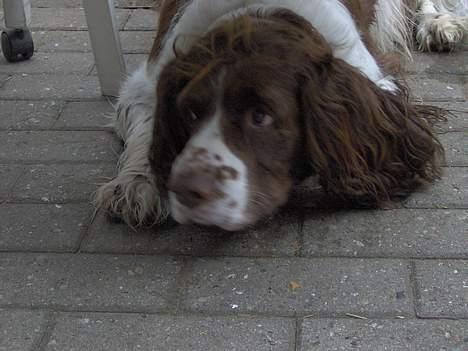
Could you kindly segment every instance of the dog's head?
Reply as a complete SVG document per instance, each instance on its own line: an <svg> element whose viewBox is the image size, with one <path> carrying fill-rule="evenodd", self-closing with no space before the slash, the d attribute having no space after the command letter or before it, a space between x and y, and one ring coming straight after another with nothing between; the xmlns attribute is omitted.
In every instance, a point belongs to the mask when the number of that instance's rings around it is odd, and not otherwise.
<svg viewBox="0 0 468 351"><path fill-rule="evenodd" d="M438 174L435 162L438 146L420 112L409 104L403 94L394 94L381 90L358 71L343 61L333 57L331 48L318 32L300 17L285 11L279 11L262 18L245 16L223 23L202 38L186 53L177 53L176 58L164 68L158 84L156 118L151 161L156 173L160 175L162 187L167 187L172 215L177 221L213 225L229 230L241 229L272 213L285 203L293 185L307 176L317 173L325 190L352 196L364 196L379 201L386 199L393 193L413 187L415 179L431 179Z"/></svg>

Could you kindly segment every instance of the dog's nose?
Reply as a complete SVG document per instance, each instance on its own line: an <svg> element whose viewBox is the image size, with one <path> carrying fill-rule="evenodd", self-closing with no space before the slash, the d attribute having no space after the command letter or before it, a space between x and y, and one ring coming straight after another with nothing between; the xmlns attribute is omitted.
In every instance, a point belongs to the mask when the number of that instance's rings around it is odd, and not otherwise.
<svg viewBox="0 0 468 351"><path fill-rule="evenodd" d="M207 172L192 170L190 171L181 173L177 175L171 175L169 180L168 189L176 195L178 201L183 205L189 208L195 208L221 197L221 193L218 187L214 175Z"/></svg>

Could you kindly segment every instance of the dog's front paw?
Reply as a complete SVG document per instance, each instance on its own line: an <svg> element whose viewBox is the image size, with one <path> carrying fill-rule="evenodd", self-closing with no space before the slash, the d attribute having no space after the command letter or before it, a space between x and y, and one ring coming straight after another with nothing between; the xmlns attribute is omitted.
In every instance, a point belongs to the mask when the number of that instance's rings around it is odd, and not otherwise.
<svg viewBox="0 0 468 351"><path fill-rule="evenodd" d="M467 18L458 17L448 14L433 14L421 16L416 35L419 50L424 51L430 51L434 50L439 51L449 51L453 50L462 44L467 30L466 26Z"/></svg>
<svg viewBox="0 0 468 351"><path fill-rule="evenodd" d="M168 217L168 209L167 202L161 196L154 182L146 177L141 175L137 176L120 176L101 186L96 193L94 203L97 208L105 210L111 217L118 218L133 227L138 227L160 223Z"/></svg>

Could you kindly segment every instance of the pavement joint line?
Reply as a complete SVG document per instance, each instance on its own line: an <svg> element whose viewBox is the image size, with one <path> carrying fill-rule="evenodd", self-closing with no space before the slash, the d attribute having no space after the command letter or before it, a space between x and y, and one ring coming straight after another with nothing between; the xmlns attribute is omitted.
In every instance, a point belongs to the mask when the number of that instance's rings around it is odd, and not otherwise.
<svg viewBox="0 0 468 351"><path fill-rule="evenodd" d="M294 351L298 351L302 350L302 335L303 329L302 327L304 318L300 318L296 317L294 321L294 336L292 341L290 342L292 346L291 349Z"/></svg>
<svg viewBox="0 0 468 351"><path fill-rule="evenodd" d="M57 323L55 312L47 311L45 316L46 320L45 325L41 326L42 332L41 331L41 336L38 341L37 344L32 344L34 345L30 348L33 350L38 351L42 351L46 349L47 345L49 342L54 330Z"/></svg>
<svg viewBox="0 0 468 351"><path fill-rule="evenodd" d="M125 310L119 311L96 309L59 309L42 306L31 306L10 304L10 305L0 306L1 309L12 311L30 311L64 315L81 316L87 314L96 314L113 316L114 315L124 315L135 316L142 315L168 317L184 316L186 317L203 318L207 317L222 318L254 319L263 318L278 318L290 320L301 319L306 320L320 320L324 319L347 320L357 320L344 313L335 314L331 313L319 313L299 315L289 315L269 313L246 312L240 313L224 313L202 312L194 310L191 311L187 310L182 313L173 313L173 311L163 310L159 311L145 310L131 311ZM403 320L414 321L418 320L425 321L468 321L468 318L462 317L419 317L395 316L387 313L383 314L375 313L368 320L382 320L380 321Z"/></svg>
<svg viewBox="0 0 468 351"><path fill-rule="evenodd" d="M329 312L313 312L314 318L310 318L311 314L306 312L298 314L297 312L291 311L291 313L257 312L248 311L238 312L232 312L208 310L204 311L184 309L176 312L167 308L155 309L136 308L132 309L127 309L122 306L116 306L115 310L112 307L102 308L92 306L88 308L68 308L62 305L46 304L39 304L34 306L26 305L13 304L11 305L0 305L0 309L10 310L41 311L50 311L51 313L70 314L83 314L134 315L164 316L168 317L175 316L181 316L199 318L227 318L250 319L268 318L269 319L287 319L291 321L298 319L317 319L315 320L329 319L356 320L349 316L349 312L341 312L337 313ZM364 314L367 319L372 320L413 320L420 319L403 313L382 312L374 312L367 315L363 312L359 312L360 316ZM450 318L432 318L435 320L453 320ZM468 320L465 318L457 318L454 320Z"/></svg>
<svg viewBox="0 0 468 351"><path fill-rule="evenodd" d="M419 302L421 297L417 279L416 265L415 260L411 259L410 262L410 276L409 276L411 287L410 285L411 291L411 300L413 307L415 316L419 318Z"/></svg>
<svg viewBox="0 0 468 351"><path fill-rule="evenodd" d="M93 224L96 217L98 210L94 207L96 206L92 205L87 217L88 219L83 225L83 226L80 230L80 234L75 244L75 248L71 251L76 254L80 254L81 252L82 245L85 241L90 235L90 231L92 224Z"/></svg>
<svg viewBox="0 0 468 351"><path fill-rule="evenodd" d="M347 256L341 255L319 256L307 256L267 255L250 255L205 255L197 255L163 252L157 254L148 252L138 252L100 251L82 251L77 252L62 250L29 250L25 251L19 250L6 250L0 249L0 255L12 255L16 254L33 255L38 255L47 254L57 256L77 255L88 256L103 256L114 257L119 256L126 257L131 256L144 258L155 257L160 257L180 259L197 260L203 259L210 260L235 259L242 259L255 261L258 260L275 259L282 260L299 260L303 261L334 260L361 260L407 262L412 261L439 261L443 260L458 261L467 261L468 257L452 256L420 256L422 257L406 256L402 257L398 256Z"/></svg>

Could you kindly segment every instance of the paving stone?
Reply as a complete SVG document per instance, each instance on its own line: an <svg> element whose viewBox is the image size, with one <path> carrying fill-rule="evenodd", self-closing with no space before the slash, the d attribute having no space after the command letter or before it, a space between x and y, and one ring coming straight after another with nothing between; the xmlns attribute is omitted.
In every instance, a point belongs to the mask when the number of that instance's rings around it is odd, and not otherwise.
<svg viewBox="0 0 468 351"><path fill-rule="evenodd" d="M11 74L20 74L24 75L42 73L67 74L88 74L94 63L94 59L92 54L80 53L37 53L29 60L17 63L13 65L7 63L3 57L0 57L0 72L3 72Z"/></svg>
<svg viewBox="0 0 468 351"><path fill-rule="evenodd" d="M124 54L124 59L126 66L126 70L127 74L130 74L136 70L148 57L148 55L144 54ZM97 72L96 67L94 67L91 74L93 75L97 75Z"/></svg>
<svg viewBox="0 0 468 351"><path fill-rule="evenodd" d="M71 251L77 249L81 237L86 229L86 226L90 219L91 209L91 205L84 204L50 205L20 204L4 204L0 206L0 217L2 220L0 223L0 250L5 251Z"/></svg>
<svg viewBox="0 0 468 351"><path fill-rule="evenodd" d="M158 18L158 12L154 11L150 9L137 9L132 12L129 19L125 25L125 30L147 30L152 31L156 30L157 26Z"/></svg>
<svg viewBox="0 0 468 351"><path fill-rule="evenodd" d="M307 256L336 256L379 257L461 257L468 258L468 240L465 229L468 225L468 211L464 210L405 210L371 211L362 210L352 211L341 211L323 212L311 211L306 214L303 229L304 237L303 254Z"/></svg>
<svg viewBox="0 0 468 351"><path fill-rule="evenodd" d="M113 117L116 112L108 100L103 101L89 102L73 102L67 103L63 111L60 116L59 120L55 123L54 128L81 129L113 129L110 125L113 121Z"/></svg>
<svg viewBox="0 0 468 351"><path fill-rule="evenodd" d="M42 52L91 52L92 48L90 42L88 31L33 31L32 33L36 54Z"/></svg>
<svg viewBox="0 0 468 351"><path fill-rule="evenodd" d="M98 344L101 351L136 350L220 351L235 351L239 350L252 351L270 351L291 350L291 341L294 336L294 324L291 320L283 319L248 318L222 318L208 317L202 318L183 316L133 315L105 314L65 314L58 318L55 329L45 350L50 351L77 350L92 350Z"/></svg>
<svg viewBox="0 0 468 351"><path fill-rule="evenodd" d="M468 166L468 137L467 133L461 132L459 133L453 132L439 135L439 139L442 143L444 145L446 157L446 165L451 166Z"/></svg>
<svg viewBox="0 0 468 351"><path fill-rule="evenodd" d="M111 164L52 164L48 165L36 165L28 167L25 174L16 184L12 192L12 199L15 200L40 202L49 203L59 203L69 201L83 201L87 202L91 200L92 194L96 191L98 184L103 182L114 174L115 165Z"/></svg>
<svg viewBox="0 0 468 351"><path fill-rule="evenodd" d="M124 7L151 7L158 6L158 1L152 0L114 0L115 6Z"/></svg>
<svg viewBox="0 0 468 351"><path fill-rule="evenodd" d="M441 123L437 126L437 130L444 132L451 131L468 131L468 102L441 102L434 105L447 109L451 112L447 115L447 122Z"/></svg>
<svg viewBox="0 0 468 351"><path fill-rule="evenodd" d="M87 239L82 246L81 251L92 252L132 253L165 254L200 256L228 255L233 256L293 256L299 251L300 222L299 215L292 213L278 215L274 220L260 225L254 229L238 233L229 233L210 228L191 226L181 226L173 224L168 224L148 230L135 232L123 224L111 223L106 215L99 215L90 227Z"/></svg>
<svg viewBox="0 0 468 351"><path fill-rule="evenodd" d="M34 162L38 163L43 162L72 161L100 161L109 162L116 161L120 145L115 135L108 132L94 131L25 131L11 131L7 132L0 132L0 138L6 142L6 147L0 148L0 161L13 162Z"/></svg>
<svg viewBox="0 0 468 351"><path fill-rule="evenodd" d="M124 53L130 53L147 54L150 52L154 39L156 36L156 32L152 31L124 31L120 33L121 43L122 49Z"/></svg>
<svg viewBox="0 0 468 351"><path fill-rule="evenodd" d="M42 8L40 7L47 8L59 8L63 7L68 8L81 8L82 6L82 0L33 0L31 1L31 5L34 9L35 7Z"/></svg>
<svg viewBox="0 0 468 351"><path fill-rule="evenodd" d="M143 257L70 254L20 254L2 253L0 257L0 306L18 305L22 306L46 308L52 307L69 310L117 311L121 312L128 311L158 311L166 307L177 275L180 270L181 262L173 258L159 257Z"/></svg>
<svg viewBox="0 0 468 351"><path fill-rule="evenodd" d="M62 103L54 101L22 101L0 100L0 129L38 129L49 128L54 124L63 105Z"/></svg>
<svg viewBox="0 0 468 351"><path fill-rule="evenodd" d="M398 260L346 259L250 259L224 258L222 259L198 259L191 264L193 272L187 279L185 291L186 296L185 303L186 308L206 313L237 312L277 313L283 315L306 315L314 313L320 315L341 315L352 313L368 317L375 315L384 316L412 315L410 299L411 290L408 282L409 268L407 263Z"/></svg>
<svg viewBox="0 0 468 351"><path fill-rule="evenodd" d="M87 25L84 10L79 8L37 8L31 12L31 22L30 29L34 31L41 30L87 30ZM130 10L120 9L115 9L115 18L118 28L122 29L130 14Z"/></svg>
<svg viewBox="0 0 468 351"><path fill-rule="evenodd" d="M75 99L94 99L101 98L101 94L99 82L97 77L74 75L45 75L29 75L24 77L19 75L12 76L0 89L0 98L17 99L20 97L26 97L29 99L52 99L56 100Z"/></svg>
<svg viewBox="0 0 468 351"><path fill-rule="evenodd" d="M344 319L336 320L329 319L317 320L311 319L304 322L302 328L302 346L301 351L316 350L339 351L357 350L364 351L406 351L410 350L427 351L442 350L464 350L467 344L466 333L468 326L468 321L451 321L443 320L439 321L425 320L349 320Z"/></svg>
<svg viewBox="0 0 468 351"><path fill-rule="evenodd" d="M418 296L417 306L418 316L425 317L429 317L468 318L468 260L454 260L436 261L432 260L430 261L415 261L416 269L416 282L418 289ZM465 250L468 250L468 246L465 244Z"/></svg>
<svg viewBox="0 0 468 351"><path fill-rule="evenodd" d="M412 76L408 77L407 82L413 95L416 100L421 100L426 102L433 101L462 100L466 98L464 89L466 84L464 76L446 75L429 75L427 76Z"/></svg>
<svg viewBox="0 0 468 351"><path fill-rule="evenodd" d="M4 165L0 164L0 179L2 180L0 183L0 203L8 197L13 188L15 184L24 172L23 167L16 165Z"/></svg>
<svg viewBox="0 0 468 351"><path fill-rule="evenodd" d="M11 310L4 310L0 309L0 351L19 351L32 350L34 345L40 341L43 331L43 325L45 324L46 320L44 312Z"/></svg>
<svg viewBox="0 0 468 351"><path fill-rule="evenodd" d="M422 188L410 196L408 200L405 203L405 207L410 208L468 208L468 168L460 167L456 167L454 168L445 168L443 176L441 180Z"/></svg>
<svg viewBox="0 0 468 351"><path fill-rule="evenodd" d="M413 56L414 60L406 67L406 71L413 74L454 74L463 75L468 72L468 51L456 51L449 53L414 53Z"/></svg>
<svg viewBox="0 0 468 351"><path fill-rule="evenodd" d="M4 85L5 85L8 80L11 79L12 76L8 74L0 74L0 88Z"/></svg>

